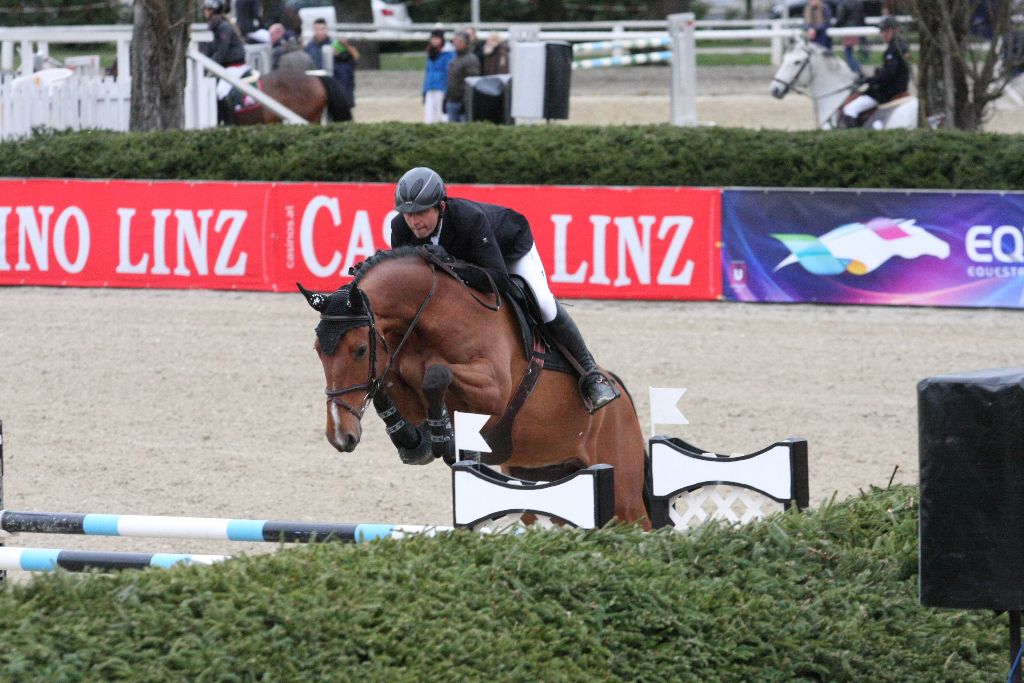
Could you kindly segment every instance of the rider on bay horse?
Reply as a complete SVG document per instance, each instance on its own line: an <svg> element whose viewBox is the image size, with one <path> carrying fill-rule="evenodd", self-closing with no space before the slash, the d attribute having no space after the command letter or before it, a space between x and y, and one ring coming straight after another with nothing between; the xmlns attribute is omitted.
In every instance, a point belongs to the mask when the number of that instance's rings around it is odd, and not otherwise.
<svg viewBox="0 0 1024 683"><path fill-rule="evenodd" d="M245 49L241 37L233 25L224 15L224 0L203 0L203 14L214 37L212 42L199 44L199 51L224 68L231 76L242 76L249 70L245 60ZM233 85L222 79L218 79L216 89L218 104L218 122L229 123L233 118L233 108L228 99Z"/></svg>
<svg viewBox="0 0 1024 683"><path fill-rule="evenodd" d="M599 370L576 325L565 309L551 294L544 269L528 222L524 216L508 208L447 197L444 182L434 170L418 166L405 173L398 182L395 193L395 207L399 214L391 222L392 247L433 244L441 246L449 255L483 268L492 275L499 288L508 288L510 273L522 277L533 292L545 327L555 341L571 354L582 368L581 391L593 410L599 409L619 396L619 392Z"/></svg>

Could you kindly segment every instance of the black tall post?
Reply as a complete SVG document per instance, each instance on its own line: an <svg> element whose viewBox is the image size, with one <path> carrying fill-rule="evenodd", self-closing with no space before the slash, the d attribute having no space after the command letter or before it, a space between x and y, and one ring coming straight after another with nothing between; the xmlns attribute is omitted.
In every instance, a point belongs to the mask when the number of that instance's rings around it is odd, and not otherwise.
<svg viewBox="0 0 1024 683"><path fill-rule="evenodd" d="M1009 624L1010 632L1009 636L1010 643L1010 665L1013 667L1021 647L1021 614L1020 610L1009 610L1010 626ZM1018 662L1012 678L1012 683L1022 683L1022 663Z"/></svg>
<svg viewBox="0 0 1024 683"><path fill-rule="evenodd" d="M1 419L0 421L0 510L6 509L4 504L3 491L3 476L4 472L3 449L3 424ZM0 570L0 582L6 581L6 570ZM3 547L3 543L0 541L0 547Z"/></svg>

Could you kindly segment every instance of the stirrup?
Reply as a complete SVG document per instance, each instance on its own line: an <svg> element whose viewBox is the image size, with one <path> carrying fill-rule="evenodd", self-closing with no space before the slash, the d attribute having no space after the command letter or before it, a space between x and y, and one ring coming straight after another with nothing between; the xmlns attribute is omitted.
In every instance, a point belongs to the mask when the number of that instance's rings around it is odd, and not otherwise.
<svg viewBox="0 0 1024 683"><path fill-rule="evenodd" d="M583 403L589 414L593 414L612 401L619 398L621 394L612 382L600 371L593 371L581 377L578 384Z"/></svg>

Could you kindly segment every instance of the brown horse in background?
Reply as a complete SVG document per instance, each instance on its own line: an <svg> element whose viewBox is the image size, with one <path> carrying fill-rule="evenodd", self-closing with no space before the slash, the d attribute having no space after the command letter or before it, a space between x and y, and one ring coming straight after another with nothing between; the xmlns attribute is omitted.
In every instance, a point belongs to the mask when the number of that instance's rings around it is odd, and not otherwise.
<svg viewBox="0 0 1024 683"><path fill-rule="evenodd" d="M419 249L403 248L379 252L362 264L354 281L329 295L302 290L311 306L322 313L315 346L325 371L328 395L326 437L339 451L352 452L361 440L361 417L371 399L406 464L428 464L437 457L438 425L445 425L450 434L449 410L492 415L482 433L496 452L480 457L485 464L500 464L504 472L530 481L551 481L600 462L614 467L616 517L631 523L647 517L644 492L645 443L632 400L628 394L590 415L581 400L575 375L541 369L534 389L511 422L503 419L530 364L515 315L508 305L488 305L487 297L450 276ZM488 433L505 423L504 438L491 439ZM490 301L508 303L491 293Z"/></svg>
<svg viewBox="0 0 1024 683"><path fill-rule="evenodd" d="M330 121L352 121L350 104L339 83L330 76L314 76L297 69L281 68L261 76L255 87L311 123L319 123L326 109ZM235 125L252 125L264 123L281 123L281 118L270 109L257 103L234 111Z"/></svg>

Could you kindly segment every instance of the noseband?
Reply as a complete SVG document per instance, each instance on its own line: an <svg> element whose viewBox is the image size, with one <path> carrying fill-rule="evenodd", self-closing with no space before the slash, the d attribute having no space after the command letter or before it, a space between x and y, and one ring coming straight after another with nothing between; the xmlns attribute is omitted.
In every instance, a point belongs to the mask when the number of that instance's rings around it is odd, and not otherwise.
<svg viewBox="0 0 1024 683"><path fill-rule="evenodd" d="M362 315L329 315L321 314L320 319L329 322L341 322L356 323L356 327L368 326L370 330L369 337L369 369L367 381L338 389L325 388L327 402L340 406L361 420L369 403L380 392L395 361L417 325L426 307L435 293L437 284L437 275L435 266L431 264L431 287L393 353L390 352L386 339L377 327L370 303L364 292L353 287L362 298L362 304L366 313ZM354 407L340 397L345 394L360 390L366 390L366 394L358 408ZM377 339L379 339L387 359L384 370L377 376Z"/></svg>
<svg viewBox="0 0 1024 683"><path fill-rule="evenodd" d="M799 78L805 68L809 66L811 59L811 49L807 46L802 47L805 53L805 60L798 70L788 82L773 76L773 83L779 83L784 87L783 94L784 95L792 89L796 93L804 94L799 90L792 86Z"/></svg>

